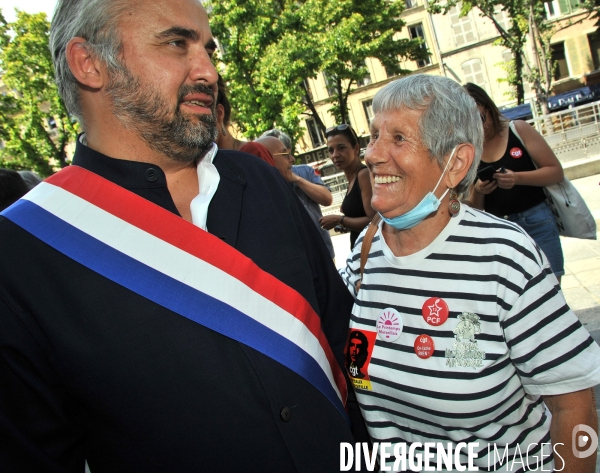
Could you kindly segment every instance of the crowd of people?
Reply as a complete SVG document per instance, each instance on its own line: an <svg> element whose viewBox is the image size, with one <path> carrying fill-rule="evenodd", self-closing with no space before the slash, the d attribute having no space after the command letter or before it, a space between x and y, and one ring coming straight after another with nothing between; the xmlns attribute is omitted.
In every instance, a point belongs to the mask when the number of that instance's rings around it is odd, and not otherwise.
<svg viewBox="0 0 600 473"><path fill-rule="evenodd" d="M363 162L358 135L348 123L327 128L325 135L332 162L349 183L339 215L322 215L320 207L332 204L332 193L309 165L295 165L292 138L276 128L247 143L233 136L227 90L211 60L216 48L206 11L199 0L59 0L51 26L50 45L59 93L81 125L72 164L39 184L12 171L0 172L0 178L14 184L0 218L0 420L0 472L83 472L86 461L92 473L145 472L340 472L340 446L364 442L364 452L376 452L382 443L403 444L422 453L424 443L476 444L475 465L486 471L562 470L571 473L593 473L596 455L580 456L572 448L571 434L582 425L598 431L592 388L600 382L600 349L567 305L561 292L562 254L545 246L551 237L527 226L545 210L537 191L563 178L557 158L526 123L505 121L484 90L437 76L416 74L390 82L373 97L374 116ZM345 268L337 272L329 230L337 226L349 229L352 249ZM489 452L529 453L519 470ZM380 455L380 471L393 470L393 462ZM468 463L458 449L455 461Z"/></svg>

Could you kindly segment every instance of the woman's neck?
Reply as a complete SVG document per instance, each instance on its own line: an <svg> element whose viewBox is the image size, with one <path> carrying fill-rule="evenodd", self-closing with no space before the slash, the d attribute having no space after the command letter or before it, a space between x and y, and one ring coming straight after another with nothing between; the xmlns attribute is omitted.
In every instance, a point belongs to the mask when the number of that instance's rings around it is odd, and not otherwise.
<svg viewBox="0 0 600 473"><path fill-rule="evenodd" d="M217 146L221 149L239 150L247 141L241 141L233 137L233 135L226 130L224 134L223 131L220 132L217 141Z"/></svg>
<svg viewBox="0 0 600 473"><path fill-rule="evenodd" d="M361 162L359 157L344 171L347 181L350 183L356 177L361 166Z"/></svg>

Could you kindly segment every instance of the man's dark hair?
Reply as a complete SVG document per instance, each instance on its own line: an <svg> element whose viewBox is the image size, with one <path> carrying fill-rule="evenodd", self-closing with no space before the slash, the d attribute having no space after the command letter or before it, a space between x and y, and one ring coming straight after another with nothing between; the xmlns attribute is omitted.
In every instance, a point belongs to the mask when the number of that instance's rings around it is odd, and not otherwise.
<svg viewBox="0 0 600 473"><path fill-rule="evenodd" d="M501 125L502 118L501 113L496 105L484 89L477 85L472 83L466 83L463 87L467 92L475 101L478 105L482 106L485 110L489 111L491 116L493 129L496 135L502 131L502 123Z"/></svg>
<svg viewBox="0 0 600 473"><path fill-rule="evenodd" d="M223 78L219 73L217 83L218 87L217 104L221 104L224 109L224 115L223 124L228 127L231 115L231 106L229 101L227 97L227 87Z"/></svg>
<svg viewBox="0 0 600 473"><path fill-rule="evenodd" d="M0 211L2 211L28 192L28 186L17 171L6 169L0 169Z"/></svg>

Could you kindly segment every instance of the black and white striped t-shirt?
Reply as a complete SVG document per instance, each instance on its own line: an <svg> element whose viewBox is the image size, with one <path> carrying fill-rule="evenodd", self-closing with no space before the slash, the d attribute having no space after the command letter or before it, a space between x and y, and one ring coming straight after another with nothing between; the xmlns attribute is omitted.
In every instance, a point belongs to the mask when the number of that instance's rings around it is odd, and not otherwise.
<svg viewBox="0 0 600 473"><path fill-rule="evenodd" d="M490 462L491 471L522 471L501 466L494 455L488 456L488 444L496 444L499 451L509 444L511 460L517 443L525 456L528 445L530 457L540 454L539 444L549 442L550 415L539 396L569 393L600 384L600 349L567 306L547 259L526 233L514 224L463 205L460 212L428 247L410 256L395 257L383 240L380 227L373 241L360 290L356 296L355 284L358 280L363 231L341 275L356 299L351 320L347 363L371 438L380 442L479 442L479 457L475 463L485 472ZM419 346L428 338L433 341L433 354L428 358L420 358L415 352L427 353L427 346ZM350 347L369 347L361 353L350 360ZM544 469L551 470L552 459L546 457Z"/></svg>

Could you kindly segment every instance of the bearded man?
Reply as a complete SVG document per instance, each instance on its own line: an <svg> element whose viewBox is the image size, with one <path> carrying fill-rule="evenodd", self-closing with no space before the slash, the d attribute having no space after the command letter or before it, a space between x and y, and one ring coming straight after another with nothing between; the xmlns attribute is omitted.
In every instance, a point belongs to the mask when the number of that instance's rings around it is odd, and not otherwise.
<svg viewBox="0 0 600 473"><path fill-rule="evenodd" d="M336 272L323 241L276 169L246 155L215 149L215 102L217 74L211 60L215 47L205 11L198 0L59 0L51 28L51 46L60 94L85 131L78 138L73 164L39 185L0 216L0 439L0 472L83 472L85 459L93 473L142 472L331 472L339 468L339 442L354 442L344 407L346 384L340 369L352 300Z"/></svg>

